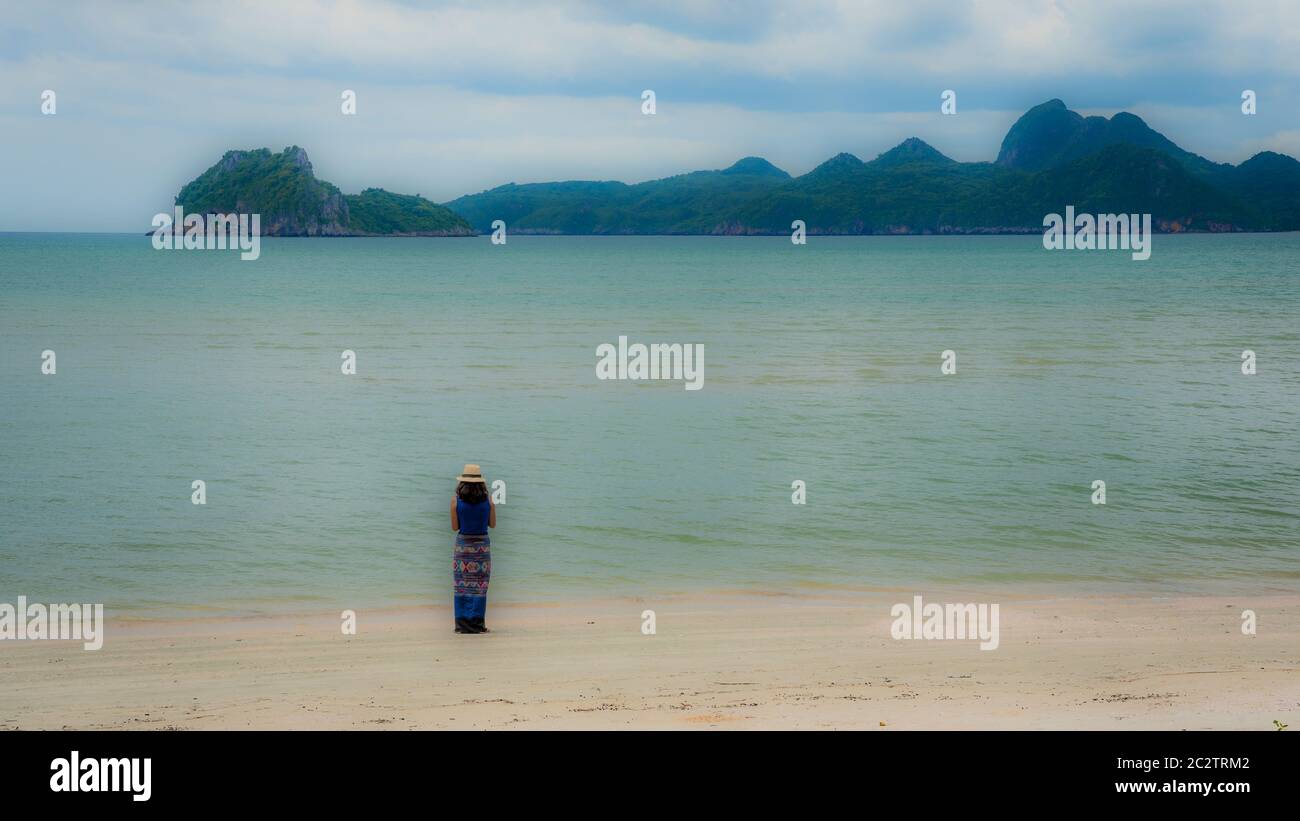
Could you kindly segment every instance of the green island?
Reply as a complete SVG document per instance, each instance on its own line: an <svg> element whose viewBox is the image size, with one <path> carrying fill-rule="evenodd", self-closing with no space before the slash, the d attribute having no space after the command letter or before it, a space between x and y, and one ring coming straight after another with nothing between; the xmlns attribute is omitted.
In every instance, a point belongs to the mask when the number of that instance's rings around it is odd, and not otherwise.
<svg viewBox="0 0 1300 821"><path fill-rule="evenodd" d="M305 150L293 145L278 154L266 149L227 152L220 161L182 188L174 201L188 213L260 213L262 236L471 236L476 233L464 219L446 208L417 195L394 194L379 188L367 188L359 194L344 194L333 184L316 178Z"/></svg>
<svg viewBox="0 0 1300 821"><path fill-rule="evenodd" d="M796 178L758 157L748 157L723 170L701 171L631 185L609 181L572 181L502 186L445 203L482 232L496 219L504 220L512 233L602 234L789 234L793 220L804 220L808 234L968 234L1041 233L1044 215L1073 204L1078 211L1096 213L1151 213L1157 232L1300 230L1300 164L1293 157L1265 151L1238 165L1218 164L1178 147L1133 114L1119 113L1110 118L1082 116L1055 99L1030 109L1010 128L994 162L956 162L918 138L911 138L868 162L843 152Z"/></svg>
<svg viewBox="0 0 1300 821"><path fill-rule="evenodd" d="M511 233L622 235L788 235L795 220L802 220L809 235L915 234L1009 234L1042 232L1044 214L1059 212L1068 205L1089 213L1150 213L1158 232L1288 231L1300 229L1300 161L1266 150L1237 165L1217 163L1183 149L1131 113L1084 117L1054 98L1029 110L1009 129L994 162L957 162L918 138L910 138L868 162L843 152L796 178L760 157L745 157L726 169L698 171L634 184L612 181L567 181L503 185L440 205L416 195L400 195L372 187L351 195L315 177L304 149L232 151L180 191L175 204L195 213L260 212L264 236L468 236L492 230L493 221L503 220Z"/></svg>

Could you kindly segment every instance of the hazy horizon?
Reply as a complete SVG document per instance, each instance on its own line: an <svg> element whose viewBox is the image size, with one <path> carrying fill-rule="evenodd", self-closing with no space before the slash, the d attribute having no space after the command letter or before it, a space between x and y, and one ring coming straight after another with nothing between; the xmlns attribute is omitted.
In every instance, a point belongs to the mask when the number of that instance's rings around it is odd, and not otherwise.
<svg viewBox="0 0 1300 821"><path fill-rule="evenodd" d="M811 3L795 13L776 3L667 3L440 4L427 10L389 1L222 6L222 15L178 4L156 14L77 3L39 9L5 1L0 33L0 115L8 138L0 169L13 193L0 204L0 230L135 232L147 228L152 214L170 208L177 191L231 149L304 147L318 175L350 193L374 186L444 202L510 182L613 180L634 183L702 169L725 168L744 156L762 156L796 177L841 151L869 160L913 135L959 161L992 161L1007 129L1026 109L1055 97L1083 114L1135 113L1178 144L1217 162L1239 163L1263 149L1300 156L1300 110L1292 103L1300 62L1300 10L1280 3L1209 4L1192 19L1172 6L1010 0L979 4ZM1258 115L1241 116L1239 94L1248 87L1258 93ZM957 117L939 114L940 93L957 91ZM57 114L41 114L41 94L47 88L57 93ZM339 112L344 89L357 92L357 114ZM656 115L641 114L642 90L656 91Z"/></svg>

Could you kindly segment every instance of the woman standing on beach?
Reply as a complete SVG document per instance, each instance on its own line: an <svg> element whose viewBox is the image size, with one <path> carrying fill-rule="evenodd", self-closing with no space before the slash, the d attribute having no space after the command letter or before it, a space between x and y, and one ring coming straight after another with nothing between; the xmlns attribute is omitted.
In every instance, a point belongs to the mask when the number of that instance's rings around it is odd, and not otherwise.
<svg viewBox="0 0 1300 821"><path fill-rule="evenodd" d="M479 464L466 464L463 473L457 479L458 484L450 506L451 527L456 533L453 562L455 633L489 633L485 625L486 596L490 579L491 559L488 529L495 527L495 509L489 497Z"/></svg>

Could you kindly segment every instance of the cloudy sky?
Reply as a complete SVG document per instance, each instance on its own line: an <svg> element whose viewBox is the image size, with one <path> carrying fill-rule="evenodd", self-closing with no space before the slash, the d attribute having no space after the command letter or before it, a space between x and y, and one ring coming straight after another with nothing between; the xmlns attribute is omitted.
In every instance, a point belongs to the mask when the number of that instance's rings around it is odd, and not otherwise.
<svg viewBox="0 0 1300 821"><path fill-rule="evenodd" d="M918 136L958 160L991 160L1009 124L1028 107L1056 96L1084 114L1132 110L1184 147L1219 161L1240 162L1262 148L1300 154L1300 2L1025 0L866 2L709 2L411 2L101 3L64 0L55 5L0 0L0 230L142 231L183 185L232 148L304 146L319 175L351 193L372 185L442 201L504 183L580 178L637 181L703 168L722 168L744 155L762 155L796 175L843 150L868 160L908 136ZM1247 88L1258 92L1258 115L1242 116L1239 96ZM957 91L958 116L939 115L942 90ZM48 88L57 93L57 114L41 115L41 94ZM342 90L357 92L357 115L341 114ZM657 94L656 115L641 115L642 90Z"/></svg>

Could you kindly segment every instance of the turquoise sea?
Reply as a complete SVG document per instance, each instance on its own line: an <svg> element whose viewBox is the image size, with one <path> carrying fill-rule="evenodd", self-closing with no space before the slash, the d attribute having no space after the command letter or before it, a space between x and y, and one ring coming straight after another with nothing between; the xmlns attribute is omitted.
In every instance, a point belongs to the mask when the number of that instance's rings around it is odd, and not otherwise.
<svg viewBox="0 0 1300 821"><path fill-rule="evenodd" d="M1044 251L1038 237L813 237L801 248L782 238L512 236L504 247L475 239L266 239L255 263L221 251L154 251L144 235L0 234L0 600L100 601L113 613L236 612L449 602L451 537L446 514L455 474L469 461L508 487L493 540L492 601L573 598L727 588L798 592L834 587L1039 586L1089 592L1295 591L1300 576L1300 235L1156 236L1150 260L1133 262L1126 252ZM705 387L596 380L596 347L623 334L633 342L703 343ZM192 480L207 482L207 505L191 504ZM57 374L41 375L41 351L56 351ZM343 350L357 352L357 375L340 373ZM807 505L791 504L792 481L807 482ZM1241 374L1242 350L1256 351L1258 373ZM1107 505L1091 504L1093 480L1107 482ZM956 351L957 374L940 374L943 350Z"/></svg>

